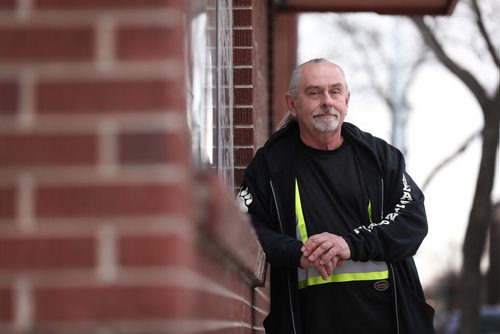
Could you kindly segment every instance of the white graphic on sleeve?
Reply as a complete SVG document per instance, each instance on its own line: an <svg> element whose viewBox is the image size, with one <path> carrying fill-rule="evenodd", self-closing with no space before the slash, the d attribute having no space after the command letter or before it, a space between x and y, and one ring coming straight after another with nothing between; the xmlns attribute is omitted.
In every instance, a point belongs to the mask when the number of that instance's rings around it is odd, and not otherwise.
<svg viewBox="0 0 500 334"><path fill-rule="evenodd" d="M237 202L240 208L244 213L248 213L248 206L252 203L253 199L251 194L248 190L248 186L247 188L241 188L237 196Z"/></svg>
<svg viewBox="0 0 500 334"><path fill-rule="evenodd" d="M359 234L361 230L365 230L370 232L374 227L382 225L388 225L395 221L396 217L398 216L401 209L405 209L407 204L413 201L411 194L411 189L404 174L402 178L403 186L403 194L398 204L395 205L394 212L388 213L385 217L381 222L377 223L373 223L368 226L361 226L353 230L357 234Z"/></svg>

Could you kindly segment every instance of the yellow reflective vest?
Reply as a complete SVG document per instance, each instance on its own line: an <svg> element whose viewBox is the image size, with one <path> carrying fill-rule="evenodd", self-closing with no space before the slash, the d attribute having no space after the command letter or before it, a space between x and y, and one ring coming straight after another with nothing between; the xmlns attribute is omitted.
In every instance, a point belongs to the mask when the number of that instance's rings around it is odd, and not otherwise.
<svg viewBox="0 0 500 334"><path fill-rule="evenodd" d="M389 278L389 272L386 262L380 261L372 261L362 262L347 260L343 266L335 268L334 272L325 280L321 276L315 268L298 268L298 280L299 290L308 286L329 283L333 283L354 281L381 280ZM305 244L308 238L306 224L303 213L298 182L295 180L295 207L297 222L297 239L301 241ZM371 216L371 204L368 207L370 218Z"/></svg>

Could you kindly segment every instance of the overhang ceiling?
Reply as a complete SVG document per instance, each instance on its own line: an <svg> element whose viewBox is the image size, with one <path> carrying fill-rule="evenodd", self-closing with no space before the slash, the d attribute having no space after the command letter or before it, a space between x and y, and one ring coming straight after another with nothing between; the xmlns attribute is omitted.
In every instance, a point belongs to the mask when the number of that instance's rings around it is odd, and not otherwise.
<svg viewBox="0 0 500 334"><path fill-rule="evenodd" d="M275 0L278 10L282 11L303 12L376 12L382 14L407 15L447 15L451 14L458 0Z"/></svg>

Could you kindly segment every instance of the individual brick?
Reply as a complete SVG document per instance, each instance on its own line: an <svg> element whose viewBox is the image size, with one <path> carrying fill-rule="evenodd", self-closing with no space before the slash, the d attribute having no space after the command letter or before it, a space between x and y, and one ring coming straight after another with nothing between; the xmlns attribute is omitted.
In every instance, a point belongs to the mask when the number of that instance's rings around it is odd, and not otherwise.
<svg viewBox="0 0 500 334"><path fill-rule="evenodd" d="M252 85L253 81L253 72L252 68L236 68L234 70L233 69L234 85Z"/></svg>
<svg viewBox="0 0 500 334"><path fill-rule="evenodd" d="M13 300L13 293L11 289L2 287L1 289L0 287L0 322L9 322L13 320L13 309L14 305Z"/></svg>
<svg viewBox="0 0 500 334"><path fill-rule="evenodd" d="M170 58L182 58L184 54L182 48L172 48L172 44L182 44L184 40L182 26L176 27L122 27L116 30L116 58L122 60L158 60Z"/></svg>
<svg viewBox="0 0 500 334"><path fill-rule="evenodd" d="M0 270L37 270L79 268L87 268L95 266L96 258L95 251L96 247L94 238L89 236L78 236L74 237L29 237L7 238L0 238Z"/></svg>
<svg viewBox="0 0 500 334"><path fill-rule="evenodd" d="M0 61L20 63L25 62L43 62L92 60L94 53L94 35L92 27L74 27L62 29L59 27L24 27L16 28L2 27L0 30Z"/></svg>
<svg viewBox="0 0 500 334"><path fill-rule="evenodd" d="M234 48L233 51L233 65L235 66L252 65L252 58L253 50L250 48Z"/></svg>
<svg viewBox="0 0 500 334"><path fill-rule="evenodd" d="M103 113L126 112L139 112L143 110L152 111L160 111L166 108L180 108L185 105L184 95L180 94L177 84L170 81L158 79L132 81L107 80L99 81L83 81L42 82L37 85L37 107L39 112L43 114L54 113Z"/></svg>
<svg viewBox="0 0 500 334"><path fill-rule="evenodd" d="M234 91L234 104L237 105L252 105L253 99L253 88L235 88Z"/></svg>
<svg viewBox="0 0 500 334"><path fill-rule="evenodd" d="M7 81L3 82L0 82L0 115L10 115L14 114L18 111L19 105L19 87L17 82L11 81Z"/></svg>
<svg viewBox="0 0 500 334"><path fill-rule="evenodd" d="M14 218L16 209L16 189L12 186L0 186L0 219L10 219Z"/></svg>
<svg viewBox="0 0 500 334"><path fill-rule="evenodd" d="M248 29L243 29L239 30L233 30L233 45L236 47L251 47L253 42L252 30Z"/></svg>
<svg viewBox="0 0 500 334"><path fill-rule="evenodd" d="M37 0L35 3L35 9L63 9L67 10L70 9L74 10L91 9L123 9L146 8L160 8L164 7L169 8L181 8L181 1L163 0L143 0L139 1L135 0L70 0L72 1L64 0Z"/></svg>
<svg viewBox="0 0 500 334"><path fill-rule="evenodd" d="M132 267L137 266L141 267L148 266L183 265L188 265L193 262L193 252L192 250L194 246L192 242L178 235L172 234L168 235L129 235L121 237L118 244L119 262L121 266Z"/></svg>
<svg viewBox="0 0 500 334"><path fill-rule="evenodd" d="M254 144L254 129L252 128L236 128L234 131L234 145L239 146L249 146Z"/></svg>
<svg viewBox="0 0 500 334"><path fill-rule="evenodd" d="M189 157L187 143L179 135L167 133L155 132L157 133L127 133L120 135L120 155L119 159L120 163L125 164L149 163L170 162L174 161L176 162L187 161Z"/></svg>
<svg viewBox="0 0 500 334"><path fill-rule="evenodd" d="M40 186L36 192L36 215L41 218L56 217L99 217L122 216L139 216L165 214L174 212L179 213L187 212L188 208L186 201L186 188L178 185L144 184L121 184L117 185L93 185L71 186Z"/></svg>
<svg viewBox="0 0 500 334"><path fill-rule="evenodd" d="M69 134L59 135L43 134L15 135L0 135L0 165L4 167L38 166L45 165L57 165L62 166L95 164L98 156L97 139L95 135L85 135Z"/></svg>
<svg viewBox="0 0 500 334"><path fill-rule="evenodd" d="M35 318L36 322L59 321L92 321L141 319L176 318L190 316L193 312L194 294L192 290L176 286L157 286L153 285L137 286L122 286L112 285L108 286L71 287L63 288L39 288L34 292Z"/></svg>

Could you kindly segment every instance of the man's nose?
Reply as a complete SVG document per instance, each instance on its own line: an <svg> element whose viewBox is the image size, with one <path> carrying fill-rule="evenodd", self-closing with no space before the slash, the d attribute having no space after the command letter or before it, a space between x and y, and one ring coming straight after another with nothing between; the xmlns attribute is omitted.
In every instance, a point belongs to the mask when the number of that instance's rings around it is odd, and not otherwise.
<svg viewBox="0 0 500 334"><path fill-rule="evenodd" d="M333 100L331 96L327 93L326 92L322 94L321 99L321 106L324 108L329 108L333 106Z"/></svg>

